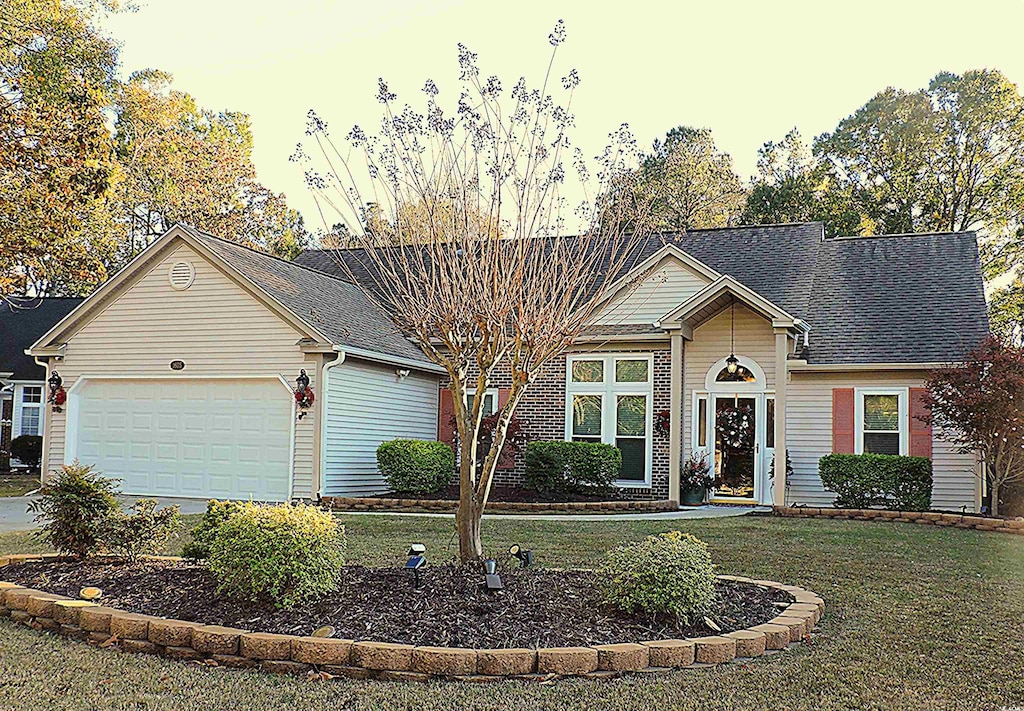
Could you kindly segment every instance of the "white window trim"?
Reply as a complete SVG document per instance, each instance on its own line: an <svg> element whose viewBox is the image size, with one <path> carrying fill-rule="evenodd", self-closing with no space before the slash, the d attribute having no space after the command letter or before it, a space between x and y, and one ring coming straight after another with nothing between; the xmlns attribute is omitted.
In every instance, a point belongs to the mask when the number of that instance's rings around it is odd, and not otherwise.
<svg viewBox="0 0 1024 711"><path fill-rule="evenodd" d="M491 396L494 407L494 412L498 412L499 408L499 388L487 388L484 393L484 401L489 396ZM468 406L468 396L474 396L475 398L476 392L467 393L467 408ZM484 413L484 417L488 417L488 413ZM494 414L493 412L489 414Z"/></svg>
<svg viewBox="0 0 1024 711"><path fill-rule="evenodd" d="M566 360L565 441L572 441L572 395L602 395L602 413L601 442L615 446L616 437L616 411L617 395L643 396L647 397L646 417L645 480L617 480L613 483L620 488L650 488L652 484L653 454L653 398L654 358L652 353L639 353L623 352L619 353L582 354L568 356ZM648 362L647 383L615 383L615 360L644 360ZM572 383L572 367L574 362L600 360L604 362L603 382L597 382Z"/></svg>
<svg viewBox="0 0 1024 711"><path fill-rule="evenodd" d="M900 455L909 455L909 387L874 387L870 388L855 388L855 454L864 454L864 395L896 395L898 399L898 417L899 451Z"/></svg>
<svg viewBox="0 0 1024 711"><path fill-rule="evenodd" d="M46 395L44 383L40 382L15 383L13 397L12 420L12 439L25 434L22 429L22 422L23 414L26 409L32 409L38 411L38 428L35 436L42 436L45 425L45 420L43 408L45 403ZM40 403L24 403L25 388L40 388Z"/></svg>

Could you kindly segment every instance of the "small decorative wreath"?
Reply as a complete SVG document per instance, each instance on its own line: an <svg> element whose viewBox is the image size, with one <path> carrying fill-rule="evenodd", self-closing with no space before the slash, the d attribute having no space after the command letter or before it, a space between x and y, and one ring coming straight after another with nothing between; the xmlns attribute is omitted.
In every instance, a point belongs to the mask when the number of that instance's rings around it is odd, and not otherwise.
<svg viewBox="0 0 1024 711"><path fill-rule="evenodd" d="M734 450L744 450L753 448L754 434L754 420L752 407L744 405L736 405L722 409L717 416L717 422L718 432L725 446Z"/></svg>
<svg viewBox="0 0 1024 711"><path fill-rule="evenodd" d="M307 386L303 389L297 389L294 394L296 402L300 408L307 409L312 406L315 400L315 396L312 388Z"/></svg>
<svg viewBox="0 0 1024 711"><path fill-rule="evenodd" d="M666 436L670 434L671 416L670 411L666 409L655 414L654 419L654 429L656 434L660 436Z"/></svg>
<svg viewBox="0 0 1024 711"><path fill-rule="evenodd" d="M52 390L49 397L49 401L52 406L53 411L58 413L62 412L62 408L67 399L67 394L65 390L62 386L58 386L56 389Z"/></svg>

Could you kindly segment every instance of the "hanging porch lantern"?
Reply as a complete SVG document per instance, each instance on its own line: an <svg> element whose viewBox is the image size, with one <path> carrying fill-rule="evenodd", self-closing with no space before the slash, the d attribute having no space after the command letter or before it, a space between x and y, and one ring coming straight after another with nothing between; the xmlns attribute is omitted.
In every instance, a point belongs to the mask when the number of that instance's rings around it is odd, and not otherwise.
<svg viewBox="0 0 1024 711"><path fill-rule="evenodd" d="M726 367L729 374L731 375L737 373L739 362L735 355L735 300L733 300L730 307L731 313L731 341L730 354L726 360Z"/></svg>

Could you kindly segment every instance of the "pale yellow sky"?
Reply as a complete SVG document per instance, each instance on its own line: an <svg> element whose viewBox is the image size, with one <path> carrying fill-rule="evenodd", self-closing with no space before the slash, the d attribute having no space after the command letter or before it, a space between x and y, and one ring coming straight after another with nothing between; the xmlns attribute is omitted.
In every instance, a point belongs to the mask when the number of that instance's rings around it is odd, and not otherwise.
<svg viewBox="0 0 1024 711"><path fill-rule="evenodd" d="M568 38L560 53L561 74L577 67L583 79L574 102L578 128L574 138L593 156L616 125L627 121L644 146L676 124L711 127L720 148L732 154L738 171L745 177L755 172L756 150L767 140L778 140L795 124L807 139L829 129L887 85L916 90L941 70L998 67L1014 81L1024 83L1024 0L916 1L891 0L754 2L695 2L518 0L514 2L403 1L333 2L326 0L141 0L139 12L112 17L106 25L121 43L123 72L154 66L174 73L177 87L189 92L208 108L240 110L253 115L258 175L269 188L284 192L313 228L322 226L296 166L287 160L304 131L306 110L313 107L341 134L356 123L370 127L380 119L375 97L377 76L384 76L400 96L419 102L424 79L431 77L450 95L456 91L456 44L461 41L479 54L483 74L497 74L509 89L520 75L537 78L548 58L547 34L560 17L567 22Z"/></svg>

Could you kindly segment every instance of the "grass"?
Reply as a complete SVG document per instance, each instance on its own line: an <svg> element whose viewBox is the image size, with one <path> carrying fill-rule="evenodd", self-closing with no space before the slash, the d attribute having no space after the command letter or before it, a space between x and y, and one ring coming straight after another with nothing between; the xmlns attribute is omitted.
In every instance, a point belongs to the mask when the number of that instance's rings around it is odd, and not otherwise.
<svg viewBox="0 0 1024 711"><path fill-rule="evenodd" d="M438 681L427 685L345 681L317 682L232 670L210 669L94 648L0 622L0 708L35 709L327 709L689 709L997 709L1024 705L1024 537L902 524L742 517L689 521L591 522L486 521L483 535L497 552L515 541L533 548L540 565L588 566L614 543L676 528L692 532L709 543L721 571L775 579L805 586L823 595L829 607L812 644L749 663L608 681L564 680L548 685L512 682L472 685ZM410 542L424 542L434 562L453 554L451 523L448 519L347 516L349 559L368 564L399 565ZM0 534L0 553L38 550L39 543L22 533Z"/></svg>
<svg viewBox="0 0 1024 711"><path fill-rule="evenodd" d="M22 496L35 489L39 488L40 484L38 475L17 473L8 473L0 474L0 497L7 497Z"/></svg>

